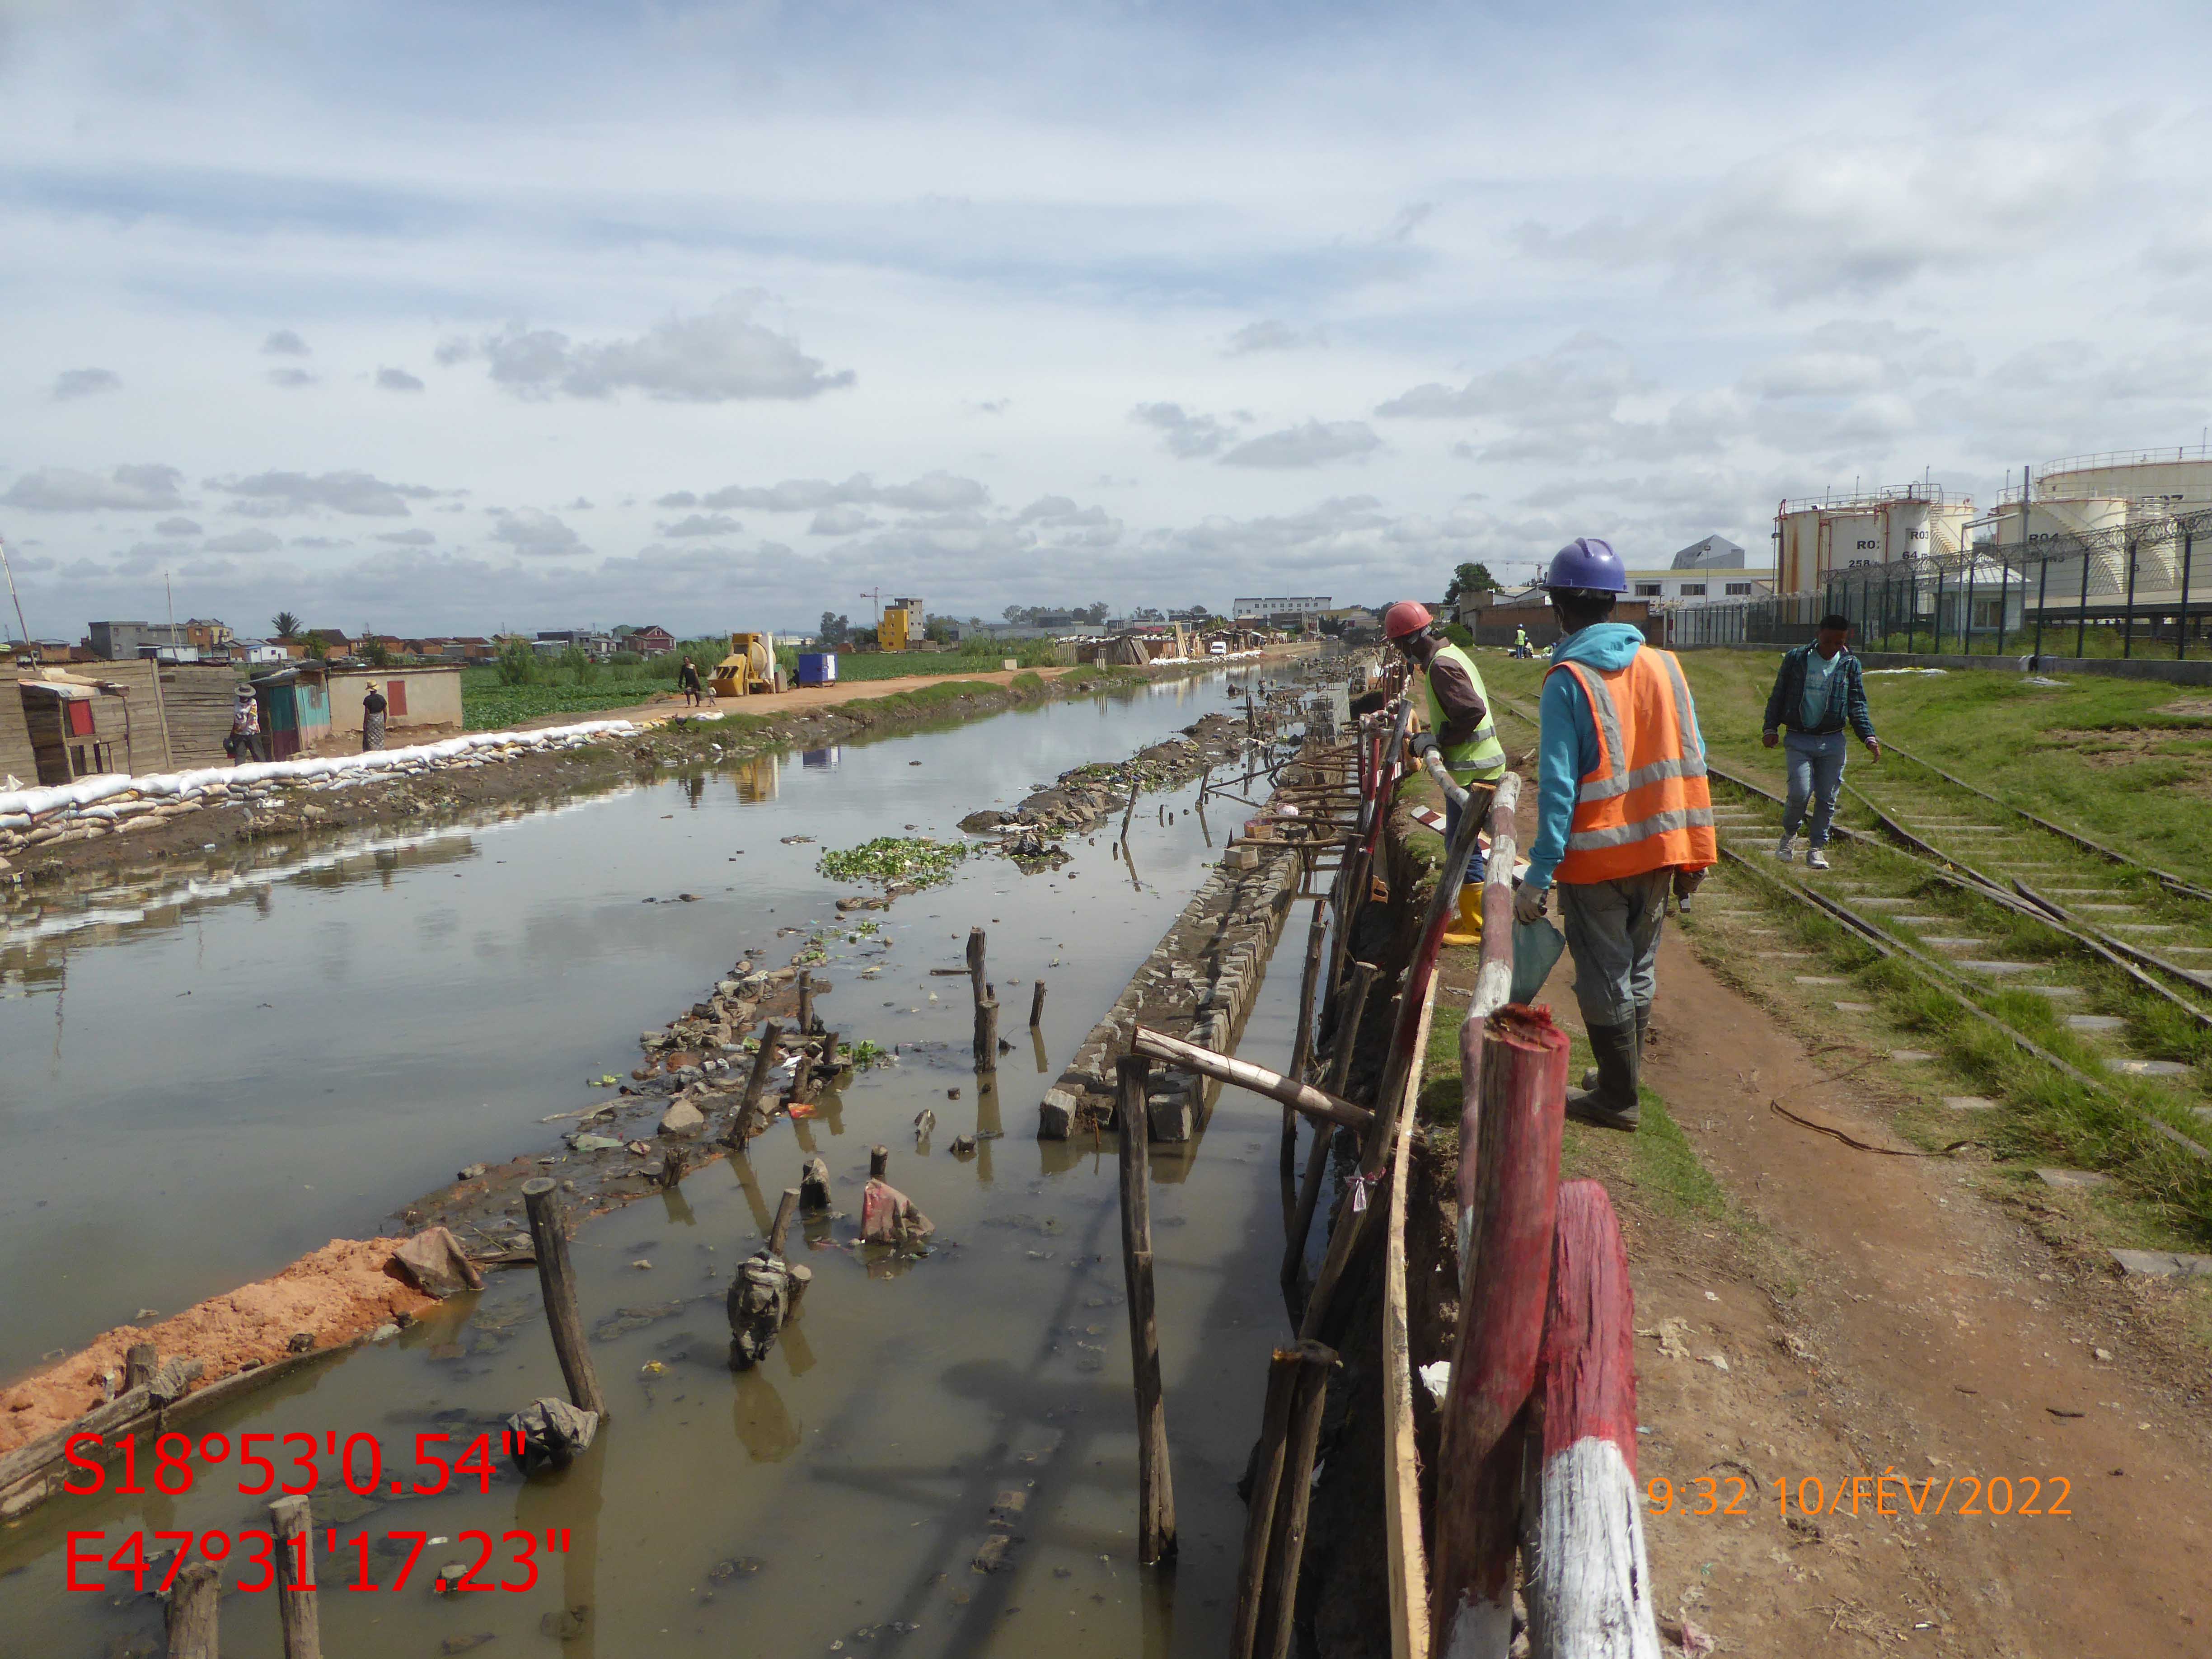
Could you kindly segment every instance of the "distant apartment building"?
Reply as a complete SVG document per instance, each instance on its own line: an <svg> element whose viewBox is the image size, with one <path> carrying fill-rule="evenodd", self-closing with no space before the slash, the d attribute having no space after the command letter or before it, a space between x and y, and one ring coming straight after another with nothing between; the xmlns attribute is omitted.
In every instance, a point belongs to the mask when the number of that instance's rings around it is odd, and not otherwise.
<svg viewBox="0 0 2212 1659"><path fill-rule="evenodd" d="M129 661L144 655L161 655L173 659L175 653L197 649L187 631L189 624L154 624L141 621L109 620L91 623L86 643L96 656L106 660Z"/></svg>
<svg viewBox="0 0 2212 1659"><path fill-rule="evenodd" d="M1309 617L1316 617L1330 609L1332 602L1328 596L1269 596L1235 599L1232 603L1231 620L1273 623L1279 619L1302 620Z"/></svg>
<svg viewBox="0 0 2212 1659"><path fill-rule="evenodd" d="M617 627L612 630L617 650L631 652L647 656L664 654L675 649L676 639L666 629L657 625L648 625L642 627Z"/></svg>

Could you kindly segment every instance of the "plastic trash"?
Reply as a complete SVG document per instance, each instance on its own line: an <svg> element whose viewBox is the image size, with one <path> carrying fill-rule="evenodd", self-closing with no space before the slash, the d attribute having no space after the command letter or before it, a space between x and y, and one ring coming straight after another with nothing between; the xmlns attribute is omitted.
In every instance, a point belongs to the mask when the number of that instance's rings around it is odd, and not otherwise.
<svg viewBox="0 0 2212 1659"><path fill-rule="evenodd" d="M1526 1004L1538 994L1565 948L1565 937L1548 919L1540 917L1534 923L1515 922L1513 939L1513 967L1510 1001Z"/></svg>

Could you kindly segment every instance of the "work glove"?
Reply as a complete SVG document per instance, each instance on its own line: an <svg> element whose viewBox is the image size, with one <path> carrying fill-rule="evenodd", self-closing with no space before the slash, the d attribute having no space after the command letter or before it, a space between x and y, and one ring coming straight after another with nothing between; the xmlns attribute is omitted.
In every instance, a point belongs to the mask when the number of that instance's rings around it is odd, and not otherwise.
<svg viewBox="0 0 2212 1659"><path fill-rule="evenodd" d="M1423 732L1413 734L1409 740L1409 749L1412 757L1418 763L1426 755L1437 750L1437 744L1433 733Z"/></svg>
<svg viewBox="0 0 2212 1659"><path fill-rule="evenodd" d="M1545 915L1548 889L1534 889L1524 883L1516 890L1514 907L1516 923L1531 926Z"/></svg>
<svg viewBox="0 0 2212 1659"><path fill-rule="evenodd" d="M1677 866L1673 871L1672 890L1674 896L1680 901L1686 902L1700 886L1709 872L1709 867L1692 869Z"/></svg>

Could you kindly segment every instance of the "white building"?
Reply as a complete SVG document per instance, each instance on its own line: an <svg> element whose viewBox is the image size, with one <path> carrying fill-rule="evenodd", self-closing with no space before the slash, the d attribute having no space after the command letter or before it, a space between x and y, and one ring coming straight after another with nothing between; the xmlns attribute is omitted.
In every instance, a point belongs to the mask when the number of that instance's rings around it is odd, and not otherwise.
<svg viewBox="0 0 2212 1659"><path fill-rule="evenodd" d="M1628 599L1693 604L1751 599L1773 592L1771 567L1750 567L1744 548L1715 533L1678 551L1666 568L1628 569Z"/></svg>

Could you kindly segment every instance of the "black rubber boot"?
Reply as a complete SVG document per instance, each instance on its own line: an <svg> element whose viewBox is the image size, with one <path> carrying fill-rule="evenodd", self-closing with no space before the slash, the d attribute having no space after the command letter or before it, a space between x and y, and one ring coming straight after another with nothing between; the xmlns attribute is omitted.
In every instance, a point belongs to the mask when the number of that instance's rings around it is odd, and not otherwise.
<svg viewBox="0 0 2212 1659"><path fill-rule="evenodd" d="M1639 1066L1638 1027L1633 1022L1614 1026L1590 1026L1587 1035L1596 1059L1595 1086L1567 1091L1566 1115L1580 1121L1633 1133L1641 1120L1637 1086Z"/></svg>
<svg viewBox="0 0 2212 1659"><path fill-rule="evenodd" d="M1636 1045L1640 1066L1640 1057L1647 1041L1652 1006L1649 1002L1637 1005L1635 1015ZM1599 1069L1594 1066L1586 1068L1583 1075L1582 1088L1586 1092L1597 1091L1601 1083Z"/></svg>

